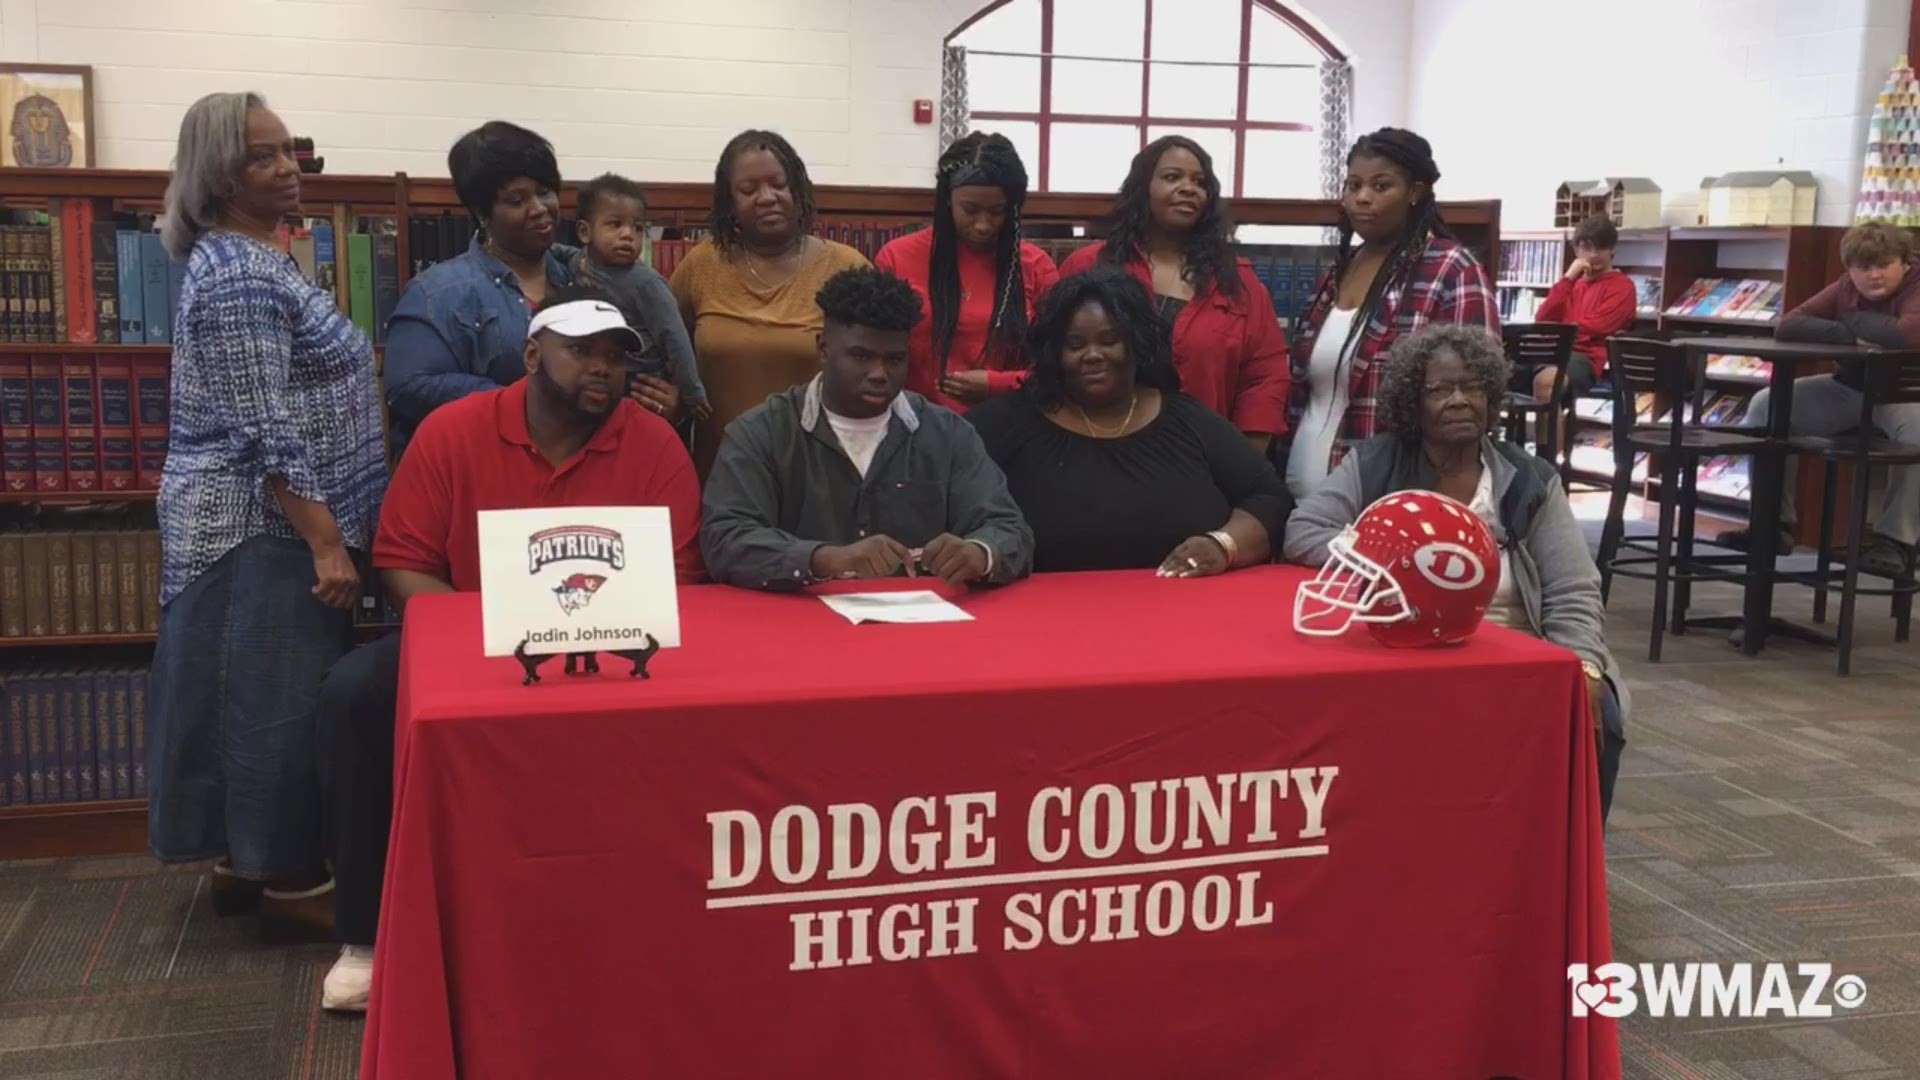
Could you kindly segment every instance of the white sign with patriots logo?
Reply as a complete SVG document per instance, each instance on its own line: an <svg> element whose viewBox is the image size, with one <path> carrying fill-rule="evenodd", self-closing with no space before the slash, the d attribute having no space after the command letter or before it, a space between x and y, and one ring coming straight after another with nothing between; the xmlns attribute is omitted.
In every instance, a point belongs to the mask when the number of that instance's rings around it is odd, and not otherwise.
<svg viewBox="0 0 1920 1080"><path fill-rule="evenodd" d="M486 656L510 656L523 644L530 655L648 648L649 635L663 648L678 647L680 639L670 511L663 507L573 507L485 511L478 513L484 650Z"/></svg>

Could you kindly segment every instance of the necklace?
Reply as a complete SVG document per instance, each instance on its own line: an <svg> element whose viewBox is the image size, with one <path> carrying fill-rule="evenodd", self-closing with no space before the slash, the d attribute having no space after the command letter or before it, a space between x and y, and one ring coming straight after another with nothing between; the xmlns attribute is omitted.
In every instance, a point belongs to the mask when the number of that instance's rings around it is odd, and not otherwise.
<svg viewBox="0 0 1920 1080"><path fill-rule="evenodd" d="M764 279L759 273L754 264L756 256L751 250L742 248L743 260L750 274L762 288L771 290L775 287ZM801 236L793 249L780 256L778 261L783 264L792 259L795 254L804 247L805 237Z"/></svg>
<svg viewBox="0 0 1920 1080"><path fill-rule="evenodd" d="M1137 390L1130 398L1130 405L1125 418L1119 427L1109 434L1095 426L1088 415L1082 407L1076 404L1075 407L1090 435L1097 438L1115 438L1125 434L1134 416L1137 405Z"/></svg>

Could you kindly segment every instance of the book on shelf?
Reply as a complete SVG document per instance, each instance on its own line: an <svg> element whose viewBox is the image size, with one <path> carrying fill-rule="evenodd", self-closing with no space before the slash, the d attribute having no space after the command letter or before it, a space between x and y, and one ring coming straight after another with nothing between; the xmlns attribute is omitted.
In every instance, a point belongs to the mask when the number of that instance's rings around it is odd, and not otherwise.
<svg viewBox="0 0 1920 1080"><path fill-rule="evenodd" d="M47 210L0 211L0 342L24 344L171 344L185 263L166 256L151 213L113 212L103 200L52 199ZM334 216L295 218L277 232L279 244L306 279L332 294L376 344L384 342L385 326L400 292L402 277L398 259L398 222L392 217L352 215L343 205ZM473 229L466 216L421 215L407 222L413 272L465 252Z"/></svg>
<svg viewBox="0 0 1920 1080"><path fill-rule="evenodd" d="M1640 314L1658 315L1660 308L1662 281L1657 275L1632 274L1628 277L1635 285L1637 300L1637 309Z"/></svg>
<svg viewBox="0 0 1920 1080"><path fill-rule="evenodd" d="M1730 393L1722 393L1714 397L1707 408L1704 423L1710 426L1726 426L1738 424L1744 416L1750 398L1743 395Z"/></svg>
<svg viewBox="0 0 1920 1080"><path fill-rule="evenodd" d="M0 355L0 488L11 494L81 495L158 489L167 451L170 406L169 361L165 356L130 357L111 354L36 355L12 353Z"/></svg>
<svg viewBox="0 0 1920 1080"><path fill-rule="evenodd" d="M1708 459L1701 463L1697 477L1697 488L1702 492L1728 499L1746 501L1749 497L1751 456L1719 456Z"/></svg>
<svg viewBox="0 0 1920 1080"><path fill-rule="evenodd" d="M1502 324L1536 322L1537 312L1544 302L1544 294L1529 288L1501 285L1495 293L1499 317Z"/></svg>
<svg viewBox="0 0 1920 1080"><path fill-rule="evenodd" d="M1531 287L1550 287L1564 275L1564 240L1557 238L1509 240L1502 242L1498 281L1516 283Z"/></svg>
<svg viewBox="0 0 1920 1080"><path fill-rule="evenodd" d="M154 634L159 630L158 586L161 569L160 535L156 529L126 529L118 519L82 519L58 528L15 529L0 535L0 636L13 641L78 634L125 635Z"/></svg>
<svg viewBox="0 0 1920 1080"><path fill-rule="evenodd" d="M119 660L96 662L22 663L0 670L0 807L86 803L134 798L144 794L145 778L143 755L147 725L145 706L147 672L144 666Z"/></svg>
<svg viewBox="0 0 1920 1080"><path fill-rule="evenodd" d="M1616 467L1611 431L1590 428L1575 433L1569 455L1569 463L1574 470L1588 474L1612 477ZM1636 454L1631 475L1634 482L1645 482L1649 468L1648 455L1642 452Z"/></svg>
<svg viewBox="0 0 1920 1080"><path fill-rule="evenodd" d="M1337 251L1331 246L1262 244L1245 246L1240 253L1251 265L1256 277L1267 290L1280 324L1289 331L1311 304L1321 280L1334 266ZM1076 246L1084 246L1085 240L1071 242ZM1064 259L1071 249L1057 257ZM1059 241L1064 250L1067 242Z"/></svg>
<svg viewBox="0 0 1920 1080"><path fill-rule="evenodd" d="M1735 319L1758 321L1771 321L1779 317L1784 289L1781 283L1750 279L1718 278L1702 278L1696 280L1664 313L1670 316L1696 318Z"/></svg>
<svg viewBox="0 0 1920 1080"><path fill-rule="evenodd" d="M1707 357L1706 374L1711 377L1764 381L1770 380L1772 373L1771 363L1749 355L1711 354Z"/></svg>

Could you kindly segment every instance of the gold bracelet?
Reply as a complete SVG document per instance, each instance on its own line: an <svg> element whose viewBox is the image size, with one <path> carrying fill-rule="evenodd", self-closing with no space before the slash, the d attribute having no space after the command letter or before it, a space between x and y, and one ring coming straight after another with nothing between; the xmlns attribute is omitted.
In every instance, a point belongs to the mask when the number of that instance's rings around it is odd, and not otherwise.
<svg viewBox="0 0 1920 1080"><path fill-rule="evenodd" d="M1226 555L1229 569L1237 563L1237 544L1231 535L1224 530L1215 530L1205 534L1221 546Z"/></svg>

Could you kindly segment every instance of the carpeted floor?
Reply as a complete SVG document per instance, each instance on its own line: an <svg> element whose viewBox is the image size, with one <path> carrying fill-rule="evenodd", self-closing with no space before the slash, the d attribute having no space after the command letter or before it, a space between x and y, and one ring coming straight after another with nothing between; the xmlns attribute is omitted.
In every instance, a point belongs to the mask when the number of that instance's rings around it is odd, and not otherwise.
<svg viewBox="0 0 1920 1080"><path fill-rule="evenodd" d="M1896 646L1882 600L1864 606L1854 676L1839 679L1831 652L1787 640L1755 660L1741 657L1714 631L1669 640L1663 664L1645 662L1651 589L1623 580L1610 610L1610 638L1632 681L1637 704L1608 840L1616 958L1626 963L1820 961L1865 980L1865 1003L1826 1020L1628 1019L1622 1030L1626 1076L1704 1080L1887 1080L1920 1077L1920 641ZM144 858L0 865L0 1076L48 1080L346 1080L355 1076L361 1023L318 1012L318 983L334 952L327 946L265 943L250 920L215 920L195 874L162 872ZM1804 620L1810 607L1804 590L1782 589L1778 611ZM1695 609L1733 611L1736 593L1707 590Z"/></svg>

